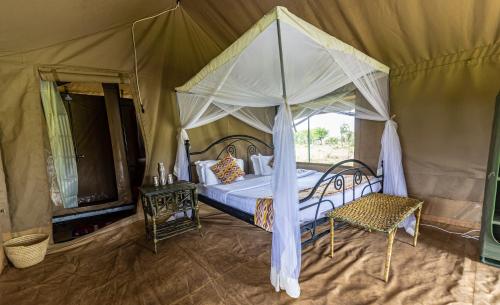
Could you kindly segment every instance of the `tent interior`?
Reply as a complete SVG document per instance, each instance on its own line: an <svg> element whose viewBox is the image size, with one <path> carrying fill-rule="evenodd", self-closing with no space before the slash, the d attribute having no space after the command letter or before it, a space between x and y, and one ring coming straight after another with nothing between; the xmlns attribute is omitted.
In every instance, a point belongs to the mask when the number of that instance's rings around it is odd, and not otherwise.
<svg viewBox="0 0 500 305"><path fill-rule="evenodd" d="M500 206L491 212L491 174L499 110L494 109L500 90L500 3L497 1L55 1L49 4L7 1L0 4L0 304L500 304L500 257L483 264L486 231L493 242L500 240ZM367 182L371 192L419 199L423 202L420 222L413 215L401 222L392 250L392 263L387 284L380 274L385 259L386 235L347 225L335 230L335 255L330 259L328 212L332 207L319 212L311 219L294 203L313 199L317 186L333 167L341 172L354 169L358 160L371 172L358 198L353 188L348 202L365 196ZM159 161L171 175L198 184L199 212L193 208L191 217L200 216L200 228L158 242L157 252L153 252L148 227L148 209L141 192L158 176ZM9 241L36 235L48 236L47 253L42 262L24 269L15 268L6 255ZM237 163L241 157L244 177L225 186L224 177L210 187L203 162L210 162L210 169L228 159ZM258 205L271 197L269 227L259 226ZM270 157L257 173L252 157ZM251 202L251 209L233 207L233 202ZM498 223L487 230L488 214ZM490 253L500 253L500 245L490 246ZM344 188L340 205L348 207ZM223 196L214 197L211 192L224 191ZM312 189L312 199L301 193ZM358 173L350 177L355 187ZM412 235L419 238L415 249Z"/></svg>

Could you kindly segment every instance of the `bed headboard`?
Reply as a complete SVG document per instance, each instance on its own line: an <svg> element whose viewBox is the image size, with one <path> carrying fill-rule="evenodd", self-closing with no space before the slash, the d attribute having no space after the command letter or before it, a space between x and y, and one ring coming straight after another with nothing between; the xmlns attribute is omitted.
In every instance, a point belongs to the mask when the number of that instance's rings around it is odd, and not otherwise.
<svg viewBox="0 0 500 305"><path fill-rule="evenodd" d="M200 156L209 152L213 155L216 155L216 159L223 157L225 153L229 153L236 158L243 159L245 163L245 170L248 174L252 166L250 157L255 154L265 154L270 152L272 155L273 149L273 145L265 142L255 137L247 135L230 135L217 140L208 145L205 149L193 152L190 149L190 140L185 140L185 147L188 159L188 166L189 180L193 182L193 175L192 173L193 165L191 161L192 156ZM214 150L217 154L212 154Z"/></svg>

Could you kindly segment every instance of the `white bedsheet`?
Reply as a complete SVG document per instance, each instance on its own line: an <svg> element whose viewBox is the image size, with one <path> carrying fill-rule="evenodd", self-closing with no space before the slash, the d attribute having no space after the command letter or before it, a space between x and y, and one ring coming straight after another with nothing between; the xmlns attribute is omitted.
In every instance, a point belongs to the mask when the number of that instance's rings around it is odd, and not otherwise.
<svg viewBox="0 0 500 305"><path fill-rule="evenodd" d="M247 213L254 215L256 204L256 199L268 197L272 197L271 176L264 176L246 175L244 180L231 183L226 185L222 184L208 186L198 185L198 193L231 207ZM297 175L297 179L299 190L301 190L314 187L324 173L310 170L298 170ZM308 222L314 220L316 211L316 206L300 211L299 216L300 223ZM341 206L343 201L341 191L332 195L323 197L332 201L335 207ZM318 218L324 217L326 212L332 209L331 204L324 202L321 205ZM359 198L365 186L369 183L363 178L365 182L355 186L355 198ZM371 178L373 192L378 192L381 188L381 183L375 183L378 178ZM353 200L353 190L349 189L345 191L345 202L347 203ZM319 198L313 198L299 205L302 207L317 202ZM368 186L364 191L364 196L372 191Z"/></svg>

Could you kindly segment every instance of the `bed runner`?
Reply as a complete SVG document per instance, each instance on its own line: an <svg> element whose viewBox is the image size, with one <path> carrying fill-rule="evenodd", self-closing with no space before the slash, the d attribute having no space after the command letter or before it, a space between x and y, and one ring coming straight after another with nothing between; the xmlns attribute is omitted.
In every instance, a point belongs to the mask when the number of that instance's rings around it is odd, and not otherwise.
<svg viewBox="0 0 500 305"><path fill-rule="evenodd" d="M267 231L272 233L273 222L274 218L273 205L273 197L267 197L265 198L258 198L256 201L256 205L254 217L254 224ZM312 198L320 198L323 192L327 186L327 188L325 192L324 196L329 196L339 192L343 191L343 189L337 190L333 182L328 185L328 188L326 183L318 188ZM349 175L344 176L345 190L350 190L353 186L353 176ZM308 196L314 187L309 188L305 189L299 191L299 200L304 198ZM371 181L373 177L367 177Z"/></svg>

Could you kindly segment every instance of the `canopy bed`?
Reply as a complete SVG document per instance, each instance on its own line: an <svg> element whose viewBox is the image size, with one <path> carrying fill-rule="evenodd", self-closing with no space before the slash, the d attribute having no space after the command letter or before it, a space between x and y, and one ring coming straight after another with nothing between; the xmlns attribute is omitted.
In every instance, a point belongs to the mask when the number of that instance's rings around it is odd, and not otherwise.
<svg viewBox="0 0 500 305"><path fill-rule="evenodd" d="M380 166L384 164L383 193L406 197L407 193L401 158L401 148L396 129L397 125L391 118L389 110L388 87L389 68L348 45L325 33L297 17L282 7L276 7L262 18L228 48L215 58L188 82L176 89L181 124L175 169L178 179L190 180L190 152L184 148L189 139L186 130L204 125L230 115L264 132L272 134L274 163L269 178L273 215L272 232L271 282L277 291L284 289L292 298L300 295L299 279L301 260L301 203L305 202L299 193L301 178L296 167L293 128L294 122L318 113L337 112L348 114L360 119L386 121L381 141ZM328 179L336 175L331 172L323 174ZM373 171L372 176L380 176ZM404 226L408 230L414 226Z"/></svg>

